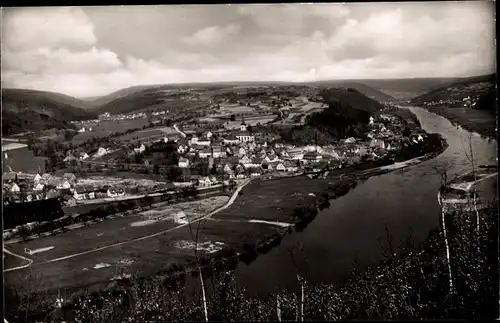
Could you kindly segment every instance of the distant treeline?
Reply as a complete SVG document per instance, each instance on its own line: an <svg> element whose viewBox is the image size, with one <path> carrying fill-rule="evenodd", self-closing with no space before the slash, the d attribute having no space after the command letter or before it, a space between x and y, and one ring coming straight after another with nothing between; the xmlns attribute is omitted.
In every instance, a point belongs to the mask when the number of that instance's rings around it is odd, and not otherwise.
<svg viewBox="0 0 500 323"><path fill-rule="evenodd" d="M41 200L23 203L12 203L3 206L3 211L2 215L4 223L4 229L12 229L20 225L33 222L51 221L64 216L60 200L56 197L51 199Z"/></svg>

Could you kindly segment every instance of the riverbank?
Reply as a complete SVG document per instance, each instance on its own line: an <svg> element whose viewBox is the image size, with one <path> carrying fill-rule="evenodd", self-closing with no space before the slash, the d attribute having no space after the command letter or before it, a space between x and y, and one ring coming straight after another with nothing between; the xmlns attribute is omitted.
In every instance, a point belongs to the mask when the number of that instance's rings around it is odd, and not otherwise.
<svg viewBox="0 0 500 323"><path fill-rule="evenodd" d="M496 129L496 116L485 110L477 110L469 108L461 107L435 106L431 107L422 107L430 112L441 116L449 120L453 125L459 125L468 131L477 133L488 138L496 139L497 137L495 127Z"/></svg>

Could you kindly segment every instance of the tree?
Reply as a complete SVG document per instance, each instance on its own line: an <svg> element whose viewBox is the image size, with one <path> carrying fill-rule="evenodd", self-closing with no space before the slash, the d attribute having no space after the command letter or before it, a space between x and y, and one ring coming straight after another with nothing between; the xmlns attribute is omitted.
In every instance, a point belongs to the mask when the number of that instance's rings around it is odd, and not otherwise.
<svg viewBox="0 0 500 323"><path fill-rule="evenodd" d="M194 234L190 217L186 216L188 223L190 233L193 244L193 248L194 254L196 258L197 264L200 280L202 295L202 302L205 321L208 322L208 317L207 304L205 286L202 271L200 258L198 252L198 242L200 229L201 221L198 220L198 224L196 229L196 233Z"/></svg>
<svg viewBox="0 0 500 323"><path fill-rule="evenodd" d="M467 143L464 143L461 137L461 142L465 155L467 159L471 165L474 183L471 188L472 188L472 194L473 204L476 216L476 227L478 234L480 229L480 218L479 213L477 207L477 187L476 183L477 181L476 164L475 162L472 141L472 133L469 133Z"/></svg>
<svg viewBox="0 0 500 323"><path fill-rule="evenodd" d="M30 231L26 226L27 225L23 225L21 226L20 226L17 232L18 236L24 241L27 241L29 237L31 232Z"/></svg>
<svg viewBox="0 0 500 323"><path fill-rule="evenodd" d="M236 117L234 114L231 114L230 119L230 121L235 121Z"/></svg>
<svg viewBox="0 0 500 323"><path fill-rule="evenodd" d="M445 218L446 211L446 207L444 202L446 195L448 183L448 171L451 167L451 164L445 163L440 166L433 167L440 177L441 182L440 189L438 194L441 211L441 221L443 236L445 243L447 263L449 279L449 288L450 294L453 294L453 278L451 266L450 251L448 239L448 235L446 227L446 216Z"/></svg>

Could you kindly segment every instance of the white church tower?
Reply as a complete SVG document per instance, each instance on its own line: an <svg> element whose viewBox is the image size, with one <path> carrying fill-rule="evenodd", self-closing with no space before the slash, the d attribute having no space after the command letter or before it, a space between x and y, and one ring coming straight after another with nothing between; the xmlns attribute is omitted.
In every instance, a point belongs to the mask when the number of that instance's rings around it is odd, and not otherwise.
<svg viewBox="0 0 500 323"><path fill-rule="evenodd" d="M245 122L243 117L242 116L242 121L240 126L240 130L242 131L246 131L247 130L247 126Z"/></svg>

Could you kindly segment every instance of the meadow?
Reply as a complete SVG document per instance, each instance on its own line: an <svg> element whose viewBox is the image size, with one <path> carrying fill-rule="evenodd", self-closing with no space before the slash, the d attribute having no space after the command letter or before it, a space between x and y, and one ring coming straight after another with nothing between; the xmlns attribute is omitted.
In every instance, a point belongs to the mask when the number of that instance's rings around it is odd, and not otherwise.
<svg viewBox="0 0 500 323"><path fill-rule="evenodd" d="M173 264L187 264L195 259L193 249L188 247L198 227L198 223L193 224L194 234L187 225L182 226L166 220L147 224L148 215L142 213L108 220L53 236L8 245L8 249L22 255L24 248L36 249L51 246L56 248L32 255L34 262L30 269L7 272L7 280L16 286L26 285L27 280L37 280L30 286L38 291L70 288L108 282L121 270L126 267L127 272L141 276L150 275L164 271ZM199 221L199 244L215 244L221 247L241 248L246 244L253 244L263 238L277 235L277 227L259 223L225 221L221 219ZM204 213L208 210L209 205L204 206L199 210L200 205L191 203L192 210ZM145 225L133 225L141 222ZM210 207L216 207L211 202Z"/></svg>
<svg viewBox="0 0 500 323"><path fill-rule="evenodd" d="M92 131L87 131L82 133L78 133L72 140L73 144L78 144L90 139L94 137L98 138L109 137L111 134L119 132L124 132L131 129L141 128L149 123L147 119L137 119L135 120L107 120L99 122L95 127L92 127Z"/></svg>

